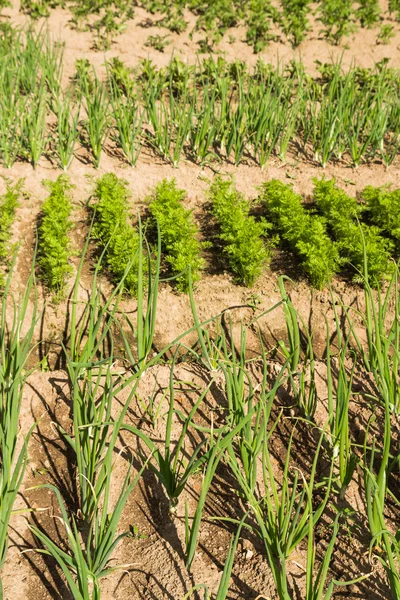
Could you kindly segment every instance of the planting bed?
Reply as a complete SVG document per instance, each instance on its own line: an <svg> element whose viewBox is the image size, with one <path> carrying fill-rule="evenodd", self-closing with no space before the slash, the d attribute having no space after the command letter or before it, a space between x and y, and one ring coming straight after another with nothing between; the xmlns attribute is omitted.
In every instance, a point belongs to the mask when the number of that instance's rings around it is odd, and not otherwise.
<svg viewBox="0 0 400 600"><path fill-rule="evenodd" d="M332 598L400 599L400 300L398 282L400 203L399 6L394 2L218 2L62 2L0 2L0 280L2 300L0 327L0 598L105 600L264 599L328 600Z"/></svg>

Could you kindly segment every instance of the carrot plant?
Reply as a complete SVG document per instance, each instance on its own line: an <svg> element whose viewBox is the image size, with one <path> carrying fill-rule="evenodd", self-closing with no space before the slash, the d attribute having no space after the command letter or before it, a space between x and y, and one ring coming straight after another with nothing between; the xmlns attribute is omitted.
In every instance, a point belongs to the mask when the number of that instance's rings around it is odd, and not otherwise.
<svg viewBox="0 0 400 600"><path fill-rule="evenodd" d="M306 38L310 25L308 18L309 12L309 0L282 0L283 12L283 18L284 30L286 34L291 41L293 46L296 47Z"/></svg>
<svg viewBox="0 0 400 600"><path fill-rule="evenodd" d="M10 181L6 180L6 192L0 198L0 263L2 267L6 269L9 265L9 258L12 251L12 247L10 243L12 232L11 228L15 219L17 209L24 184L24 180L20 179L14 186ZM5 283L4 273L0 273L0 287L2 288Z"/></svg>
<svg viewBox="0 0 400 600"><path fill-rule="evenodd" d="M259 199L265 208L267 214L283 239L301 260L301 265L313 286L321 289L330 282L338 267L339 254L337 248L330 239L326 230L326 220L307 211L302 202L301 196L293 191L292 187L277 180L271 180L261 186Z"/></svg>
<svg viewBox="0 0 400 600"><path fill-rule="evenodd" d="M42 182L50 191L49 197L44 201L41 211L39 229L39 246L38 253L39 275L45 285L54 295L54 300L58 301L63 297L68 277L72 274L72 267L70 261L72 252L71 247L71 242L68 235L73 226L70 220L72 206L70 191L75 188L66 175L60 175L55 182L48 180Z"/></svg>
<svg viewBox="0 0 400 600"><path fill-rule="evenodd" d="M240 193L234 188L232 180L224 180L218 176L213 180L208 193L212 206L211 210L219 228L219 235L224 247L223 251L227 255L229 264L238 281L247 286L252 286L261 274L264 267L269 261L274 240L269 240L268 244L263 240L271 226L264 220L256 221L255 217L249 215L250 205Z"/></svg>
<svg viewBox="0 0 400 600"><path fill-rule="evenodd" d="M356 199L349 196L337 187L334 179L330 180L323 179L319 180L314 179L314 188L313 197L317 207L325 218L336 240L338 249L345 263L349 263L356 271L355 280L362 281L362 276L364 261L364 251L367 255L369 278L371 285L376 286L385 278L389 276L393 269L393 265L391 261L391 254L393 250L393 244L388 240L383 238L380 234L381 230L375 226L360 225L358 220L361 215L361 208Z"/></svg>
<svg viewBox="0 0 400 600"><path fill-rule="evenodd" d="M104 175L96 181L91 208L94 213L94 226L92 232L92 236L98 243L105 253L105 262L106 268L114 282L118 283L125 274L125 270L129 267L129 272L124 279L125 291L130 294L136 294L138 282L136 267L137 257L139 246L139 235L132 225L128 202L130 195L126 181L118 178L115 174L109 173Z"/></svg>
<svg viewBox="0 0 400 600"><path fill-rule="evenodd" d="M361 25L363 27L372 28L380 19L380 15L381 9L378 0L361 0L360 5L356 12L356 16L360 19Z"/></svg>
<svg viewBox="0 0 400 600"><path fill-rule="evenodd" d="M191 210L187 210L181 205L186 195L185 191L177 188L175 179L169 180L164 179L155 189L153 193L148 199L150 201L149 208L153 217L158 223L161 235L162 248L166 255L166 260L170 267L173 275L177 275L177 287L182 291L187 291L188 287L187 270L190 266L193 283L199 280L201 270L204 266L204 261L201 255L201 250L208 244L199 242L198 238L199 232L193 218Z"/></svg>
<svg viewBox="0 0 400 600"><path fill-rule="evenodd" d="M400 189L391 190L386 186L376 187L368 186L361 192L361 198L366 204L367 211L369 212L372 222L394 240L398 250L400 247Z"/></svg>

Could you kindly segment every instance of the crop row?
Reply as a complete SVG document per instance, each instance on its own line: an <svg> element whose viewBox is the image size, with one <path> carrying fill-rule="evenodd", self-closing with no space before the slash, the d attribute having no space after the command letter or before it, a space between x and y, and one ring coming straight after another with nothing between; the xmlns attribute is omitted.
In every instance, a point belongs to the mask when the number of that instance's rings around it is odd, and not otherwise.
<svg viewBox="0 0 400 600"><path fill-rule="evenodd" d="M29 160L35 168L42 155L66 170L77 152L88 154L97 168L105 149L134 166L142 150L154 152L164 160L177 167L183 158L201 164L217 161L256 163L263 168L272 155L285 160L289 152L324 167L331 161L344 161L355 166L373 159L389 166L400 153L400 113L399 74L383 61L372 70L353 68L343 71L340 63L320 65L320 75L311 79L300 62L275 68L260 61L251 71L243 62L228 63L223 60L208 59L196 65L186 65L174 57L165 69L157 69L150 61L145 61L133 72L117 58L107 63L107 78L102 82L86 59L77 61L75 74L67 87L62 85L63 49L42 34L16 32L12 27L0 41L0 162L10 169L16 160Z"/></svg>
<svg viewBox="0 0 400 600"><path fill-rule="evenodd" d="M306 37L311 28L310 15L315 14L317 21L320 35L335 45L360 27L369 28L378 26L384 18L391 17L399 21L400 10L397 0L389 0L388 13L383 11L378 0L363 0L357 4L349 0L321 0L311 6L310 0L283 0L277 4L267 0L215 0L211 2L200 2L196 0L146 0L136 3L125 3L118 0L72 0L21 0L21 10L35 18L48 17L51 9L59 6L69 8L72 14L70 25L78 29L90 29L94 35L94 46L98 49L105 49L110 47L115 37L125 29L127 21L134 16L134 6L139 4L153 14L157 13L158 17L152 23L176 33L181 33L189 28L184 9L190 9L196 16L196 23L190 35L196 32L205 34L200 49L209 49L219 42L226 33L239 25L245 25L244 41L252 47L255 53L262 51L271 40L287 39L293 47L298 46ZM382 26L378 40L385 44L395 32L394 24L387 23ZM168 42L160 36L152 36L158 39L161 51ZM0 7L9 4L8 0L2 0ZM97 18L90 18L95 14Z"/></svg>
<svg viewBox="0 0 400 600"><path fill-rule="evenodd" d="M69 306L61 352L69 375L64 389L72 420L67 424L51 415L53 436L62 450L68 449L69 473L78 483L70 500L67 484L58 489L59 475L45 468L34 488L22 489L29 455L31 434L41 423L35 422L20 445L19 440L19 419L24 400L24 389L30 370L26 368L34 342L38 320L33 268L18 305L10 292L11 271L7 279L0 320L0 452L0 570L7 557L9 524L19 488L26 496L41 487L56 497L50 515L41 502L29 509L27 520L35 544L23 548L47 554L62 571L63 586L74 600L101 600L104 577L132 567L132 560L120 567L115 561L115 550L128 534L123 512L144 472L150 472L159 484L153 491L169 502L169 512L162 517L171 530L179 517L185 525L185 540L175 537L189 573L200 554L196 552L200 539L204 549L203 516L217 474L224 483L224 504L234 499L235 513L219 513L216 521L233 533L215 600L227 599L238 540L249 529L253 540L258 540L258 557L270 571L279 600L292 600L301 576L293 582L288 572L292 560L305 561L304 596L305 600L331 600L336 587L357 586L367 577L368 590L379 582L380 597L400 598L400 542L397 518L399 508L398 467L398 429L395 424L400 412L398 376L400 342L398 273L394 273L386 293L378 292L377 302L365 277L365 312L334 302L336 332L331 332L327 324L326 391L318 397L312 335L289 298L283 278L278 279L282 299L267 312L284 311L288 336L278 341L272 355L283 358L272 372L261 336L258 356L247 359L247 328L242 324L237 347L232 336L231 310L207 323L199 323L194 303L192 307L198 343L188 348L184 343L185 332L167 347L153 352L160 259L149 273L150 283L145 290L142 285L145 256L141 244L137 263L138 309L132 323L118 302L124 287L124 274L113 293L105 299L97 287L97 268L87 303L83 307L78 298L85 255L81 259ZM136 406L140 383L147 371L168 363L171 381L164 389ZM190 406L177 399L177 354L167 354L172 348L200 374L202 385L189 386ZM365 544L357 555L357 543L351 548L357 560L357 573L334 560L355 540L355 522ZM212 598L202 580L184 596L203 588L205 598ZM350 485L360 490L355 508ZM304 361L300 359L301 338L307 345ZM123 462L123 477L116 477L116 464ZM51 197L55 202L61 191L51 185ZM202 481L195 494L191 487L194 477ZM337 349L330 349L331 333L335 333ZM316 408L324 400L323 423ZM128 323L133 336L126 338L123 325ZM125 419L131 406L138 418ZM140 554L132 554L136 572ZM360 403L364 401L365 413L360 419ZM352 384L356 369L358 379L357 388ZM216 406L212 391L219 391ZM184 500L190 493L191 507ZM356 399L356 414L350 407ZM256 327L262 315L250 325ZM378 560L384 569L376 570ZM26 308L33 302L33 313Z"/></svg>
<svg viewBox="0 0 400 600"><path fill-rule="evenodd" d="M177 188L175 180L163 180L145 200L149 210L133 219L127 182L109 172L97 180L88 204L89 210L90 238L95 242L109 276L117 284L123 277L126 294L137 295L137 265L140 243L138 224L143 219L148 229L148 238L156 243L159 231L163 258L163 273L176 281L177 290L188 291L188 271L194 284L207 264L203 252L208 249L221 254L238 283L252 287L268 264L277 245L294 253L300 269L315 287L321 289L330 283L334 275L344 270L353 274L354 281L362 282L364 278L363 265L367 260L370 286L376 287L391 276L400 248L400 190L368 186L361 192L359 201L336 186L335 180L315 179L312 202L305 203L292 187L277 180L268 181L259 188L259 195L251 202L237 191L232 180L216 176L208 188L208 230L202 233L211 240L200 242L201 233L191 211L184 208L185 191ZM66 175L62 175L54 182L44 181L51 193L43 204L39 218L38 231L39 274L46 287L61 298L71 272L70 259L73 252L68 233L73 227L70 217L72 209L71 192L73 188ZM0 221L3 243L1 255L4 263L11 252L7 245L18 196L23 187L20 181L14 188L10 186L1 201L4 208ZM150 245L146 251L147 261L144 274L152 272L152 257L157 248Z"/></svg>

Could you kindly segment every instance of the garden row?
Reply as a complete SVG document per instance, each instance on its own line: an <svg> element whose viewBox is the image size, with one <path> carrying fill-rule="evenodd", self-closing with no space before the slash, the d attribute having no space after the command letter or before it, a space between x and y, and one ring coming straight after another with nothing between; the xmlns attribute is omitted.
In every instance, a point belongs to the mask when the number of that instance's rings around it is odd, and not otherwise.
<svg viewBox="0 0 400 600"><path fill-rule="evenodd" d="M354 281L362 281L364 277L363 266L367 260L370 284L375 287L391 276L400 248L400 190L367 186L360 195L360 202L336 186L335 180L315 179L312 203L305 204L301 196L293 191L292 187L277 180L266 182L259 189L259 196L252 203L236 190L233 181L216 176L209 186L207 197L213 231L203 232L203 237L211 237L210 241L200 242L201 234L191 211L184 208L185 191L177 188L175 180L163 180L146 200L148 211L144 216L149 238L156 244L159 230L164 261L164 273L176 280L177 290L187 291L190 277L193 282L197 282L205 265L204 250L211 247L221 253L238 283L251 287L269 263L278 244L293 253L303 274L307 276L311 284L320 289L329 284L335 274L346 270L352 272ZM126 182L110 172L97 180L88 204L90 211L90 238L96 241L112 280L117 283L124 277L125 292L135 295L137 291L137 263L141 238L137 219L132 220L129 189ZM72 249L69 233L73 225L70 218L73 207L71 195L72 186L67 175L61 175L55 182L44 181L51 193L42 206L38 224L39 234L38 260L40 267L40 276L46 287L60 298L72 269L70 262ZM21 180L15 185L7 184L7 193L1 198L0 217L0 258L6 265L10 254L9 240L22 184ZM155 247L149 247L150 271L153 253L157 253Z"/></svg>
<svg viewBox="0 0 400 600"><path fill-rule="evenodd" d="M49 468L41 469L34 488L21 489L25 498L43 488L57 499L50 511L48 494L26 511L33 542L26 541L19 566L32 561L32 549L45 555L47 568L61 569L55 593L64 598L66 588L75 600L101 600L104 578L132 569L130 580L140 569L141 552L130 545L128 564L116 565L115 549L128 535L127 522L136 536L132 517L122 519L135 487L147 471L160 483L153 486L152 501L167 499L170 508L161 518L168 526L167 551L178 518L185 524L185 540L173 539L190 572L207 543L203 534L203 514L216 512L208 502L217 475L224 485L224 512L215 519L215 527L228 528L232 536L216 596L208 595L204 580L184 592L187 600L195 590L205 599L226 600L239 537L257 540L262 569L269 568L279 600L292 600L302 580L305 600L330 600L336 588L351 585L354 594L367 598L366 588L380 598L400 599L400 532L396 520L399 513L399 453L396 420L400 412L398 377L400 341L398 274L394 273L387 293L378 292L378 304L365 279L365 313L334 301L336 331L327 331L326 376L327 392L319 398L312 336L292 302L280 277L281 300L267 312L284 310L288 339L278 341L270 356L262 343L258 357L247 359L246 327L242 324L239 345L234 345L230 310L207 323L199 323L193 301L192 310L199 343L185 347L185 332L166 348L153 352L160 258L148 274L152 283L143 289L144 246L140 246L137 266L138 306L133 323L117 302L126 286L123 275L115 291L104 300L95 280L87 302L82 306L78 296L83 255L73 290L61 348L69 377L64 388L72 421L58 421L57 412L51 412L52 441L67 455L71 484L54 469L57 461L49 461ZM1 459L0 464L0 570L6 561L9 523L31 451L32 432L41 427L44 415L29 430L22 445L19 441L19 417L24 398L24 386L31 370L26 368L38 322L33 268L18 305L9 291L12 271L8 277L0 317L0 395L2 406L0 413ZM139 386L147 371L168 363L171 381L152 396L139 394ZM190 385L187 371L182 382L177 372L177 353L200 373L201 385ZM297 574L294 584L289 573L294 560L304 564L304 576ZM176 393L182 383L189 394L189 405L183 402L184 392ZM282 357L271 373L269 356ZM356 561L355 569L349 566L349 543ZM356 508L348 489L358 489ZM331 333L338 342L334 354L330 348ZM323 423L316 408L324 400ZM132 334L128 341L123 328L128 324ZM308 348L301 361L302 338ZM106 211L96 232L101 236ZM258 315L250 325L256 327L263 315ZM148 504L139 505L147 519ZM125 419L131 406L136 417ZM33 299L33 313L26 308ZM116 465L124 464L117 477ZM202 485L192 486L195 477ZM44 582L48 574L40 569ZM155 576L148 576L148 588ZM353 381L357 371L357 389Z"/></svg>
<svg viewBox="0 0 400 600"><path fill-rule="evenodd" d="M196 23L190 34L204 33L200 46L201 51L210 51L230 29L241 25L245 26L245 42L251 46L255 53L262 51L271 40L288 40L293 47L297 46L305 39L312 28L310 17L313 13L317 21L318 33L332 43L337 44L345 37L355 32L359 27L372 28L381 25L378 41L385 44L394 34L395 26L391 23L381 23L385 19L400 20L400 6L398 0L389 0L388 12L383 10L378 0L361 0L355 3L351 0L321 0L311 6L311 0L283 0L278 3L273 3L269 0L215 0L211 1L187 0L144 0L140 2L121 2L121 0L82 0L78 1L58 0L21 0L21 10L34 18L49 17L51 9L58 7L69 8L72 14L70 26L82 30L91 30L94 35L94 47L98 49L108 49L116 36L126 28L126 22L134 16L134 7L139 5L158 16L150 23L180 34L188 28L184 10L189 8L196 16ZM167 36L153 36L161 46L161 51L168 43ZM0 7L10 5L9 0L1 0ZM142 26L149 26L148 19Z"/></svg>
<svg viewBox="0 0 400 600"><path fill-rule="evenodd" d="M275 68L260 61L251 71L243 62L228 63L223 60L208 59L196 65L186 65L174 57L166 68L160 70L146 60L132 73L117 57L108 63L106 81L100 80L87 60L77 60L75 75L67 87L62 85L63 47L51 43L46 35L6 28L0 42L0 162L10 169L16 160L27 160L35 167L43 155L66 170L78 151L86 161L89 156L98 168L104 149L134 166L142 150L151 151L176 167L184 158L202 165L213 161L250 162L264 167L272 155L285 160L288 153L325 167L331 161L344 161L356 167L362 162L379 159L387 167L398 157L400 145L400 114L399 73L381 62L373 70L353 68L343 71L340 63L319 65L319 77L311 78L299 62Z"/></svg>

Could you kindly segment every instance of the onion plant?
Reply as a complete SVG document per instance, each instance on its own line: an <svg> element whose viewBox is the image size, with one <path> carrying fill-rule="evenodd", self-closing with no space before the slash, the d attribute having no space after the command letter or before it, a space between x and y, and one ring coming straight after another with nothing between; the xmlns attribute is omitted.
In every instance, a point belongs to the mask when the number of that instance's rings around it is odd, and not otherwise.
<svg viewBox="0 0 400 600"><path fill-rule="evenodd" d="M128 163L132 166L136 165L141 149L141 134L144 117L144 111L142 110L138 101L134 96L126 96L117 85L113 78L109 78L111 90L111 103L112 115L115 121L116 132L115 137L116 144L121 148Z"/></svg>
<svg viewBox="0 0 400 600"><path fill-rule="evenodd" d="M360 319L364 330L367 344L363 344L360 336L357 332L354 320L350 313L355 309L347 310L347 320L356 346L366 370L372 374L376 386L377 394L376 398L384 407L388 406L392 413L399 414L400 410L400 387L398 376L400 361L400 301L398 285L398 266L396 266L386 290L378 289L376 296L369 283L368 266L367 258L365 253L364 258L364 294L365 312L355 311L356 316Z"/></svg>
<svg viewBox="0 0 400 600"><path fill-rule="evenodd" d="M201 100L200 105L197 96L195 100L196 105L194 119L189 134L190 148L191 152L197 161L202 165L208 160L216 155L213 149L214 141L218 136L218 130L219 126L218 121L214 118L214 114L217 94L215 90L210 90L205 86L201 96Z"/></svg>
<svg viewBox="0 0 400 600"><path fill-rule="evenodd" d="M37 302L35 294L33 302L33 314L27 312L35 290L34 268L32 268L23 292L18 298L14 298L11 289L11 285L16 258L15 257L6 281L1 304L0 337L0 494L0 572L4 564L6 558L8 546L8 527L14 504L20 488L28 461L27 449L29 440L35 424L30 429L25 436L21 445L19 421L24 386L30 371L26 365L32 348L35 329L40 317L37 311ZM0 597L2 597L2 588L0 579Z"/></svg>
<svg viewBox="0 0 400 600"><path fill-rule="evenodd" d="M256 524L252 529L260 538L264 545L269 566L272 572L276 586L278 595L281 600L289 600L292 596L288 583L288 576L286 564L287 560L295 549L308 534L310 527L315 527L324 511L329 499L333 475L333 459L331 464L322 498L317 504L310 501L319 485L316 480L316 474L324 433L321 434L315 453L309 478L307 482L304 474L297 468L290 469L290 462L293 434L290 439L282 477L282 483L278 483L273 470L268 443L268 436L266 431L260 453L262 458L263 480L263 489L259 491L250 489L237 454L229 453L229 464L255 519Z"/></svg>
<svg viewBox="0 0 400 600"><path fill-rule="evenodd" d="M85 128L88 135L89 142L93 155L95 168L99 168L102 149L108 135L109 125L109 100L106 87L98 78L94 73L92 78L88 74L81 79L82 91L85 102L85 106L87 114L87 118L85 121Z"/></svg>
<svg viewBox="0 0 400 600"><path fill-rule="evenodd" d="M43 80L37 91L28 101L25 107L25 110L22 133L23 138L24 150L35 169L43 153L48 140L48 133L46 130L46 123L48 100L48 94Z"/></svg>
<svg viewBox="0 0 400 600"><path fill-rule="evenodd" d="M289 380L291 388L295 401L303 416L307 419L313 421L315 412L317 405L317 394L315 378L315 362L312 333L308 329L301 316L294 306L285 289L284 281L290 279L284 276L280 276L278 280L278 284L282 300L287 334L287 344L282 340L279 341L279 348L288 364L289 368ZM301 362L301 343L302 337L305 339L306 347L303 359ZM299 323L303 326L301 330Z"/></svg>
<svg viewBox="0 0 400 600"><path fill-rule="evenodd" d="M123 429L133 434L146 445L151 454L150 467L162 484L168 496L170 513L174 515L180 496L185 488L189 478L200 470L207 459L207 454L204 450L207 441L204 437L191 452L190 457L186 448L188 440L188 431L197 412L212 384L213 379L208 385L196 401L187 416L177 409L175 405L175 383L174 372L177 354L175 354L170 369L169 396L168 401L169 405L167 416L163 446L160 450L156 443L143 431L131 425L123 425ZM172 440L172 427L175 414L182 422L181 430L177 439Z"/></svg>
<svg viewBox="0 0 400 600"><path fill-rule="evenodd" d="M344 517L339 510L334 520L332 526L332 534L322 559L317 569L315 568L316 558L315 536L314 527L312 519L309 520L307 546L306 581L305 600L331 600L335 587L343 587L356 584L370 576L372 572L366 574L351 580L344 581L332 578L328 581L329 569L335 549L335 545L340 531L340 520ZM310 511L312 511L312 499L309 495Z"/></svg>
<svg viewBox="0 0 400 600"><path fill-rule="evenodd" d="M66 91L64 95L58 96L53 100L53 110L57 119L57 123L56 146L60 165L64 170L68 170L74 155L75 147L78 136L78 126L81 108L80 101L76 102L71 91Z"/></svg>
<svg viewBox="0 0 400 600"><path fill-rule="evenodd" d="M351 446L349 419L349 405L353 392L353 384L354 374L357 363L354 353L349 353L350 337L344 339L341 330L339 318L335 303L333 303L335 316L336 332L339 350L336 362L336 385L334 385L333 368L333 359L330 346L331 342L328 323L326 319L327 337L326 354L327 376L328 402L329 423L333 453L339 464L340 499L344 498L346 490L352 478L356 465L357 460ZM352 365L349 371L346 367L346 359L348 354L352 355Z"/></svg>
<svg viewBox="0 0 400 600"><path fill-rule="evenodd" d="M369 527L371 535L370 554L374 553L385 568L392 594L393 600L397 600L400 596L400 578L399 574L400 556L399 530L393 534L386 523L385 512L387 496L389 492L388 483L391 472L390 449L392 437L391 432L391 420L390 407L386 401L385 409L383 441L383 446L380 452L379 462L376 458L376 438L374 437L368 458L367 441L369 427L374 418L370 420L364 444L364 474L365 500Z"/></svg>
<svg viewBox="0 0 400 600"><path fill-rule="evenodd" d="M258 477L259 458L272 408L278 389L282 385L287 365L284 365L270 390L267 391L267 360L264 345L260 335L262 380L257 386L253 385L246 356L247 349L246 340L246 330L242 322L241 327L239 350L236 350L233 341L232 323L230 321L229 338L223 334L221 357L218 364L224 374L225 392L228 406L225 421L232 429L249 413L254 412L254 418L243 425L235 440L243 471L247 484L252 491L255 489ZM233 455L233 446L229 445L227 450Z"/></svg>
<svg viewBox="0 0 400 600"><path fill-rule="evenodd" d="M189 525L189 519L187 514L185 515L186 535L186 565L190 569L194 559L197 546L200 527L203 513L208 494L217 468L220 462L227 454L227 450L233 440L240 432L245 425L250 422L255 412L254 406L243 418L239 420L234 428L227 426L221 428L214 433L211 443L211 447L207 456L207 460L203 476L201 489L198 501L191 525Z"/></svg>
<svg viewBox="0 0 400 600"><path fill-rule="evenodd" d="M111 472L108 473L105 491L102 503L97 502L88 524L87 535L83 536L80 532L79 526L75 517L69 515L57 488L48 484L32 489L47 488L55 493L61 514L60 520L65 531L66 539L62 545L57 545L52 538L42 529L35 525L29 524L29 528L41 544L41 548L36 549L37 552L51 556L62 570L70 592L75 600L100 600L101 594L101 579L116 571L128 568L131 565L112 565L111 561L113 552L120 541L125 537L131 535L129 531L118 533L122 512L132 491L141 477L142 470L133 478L129 467L117 499L113 507L109 507L109 497L111 486Z"/></svg>

